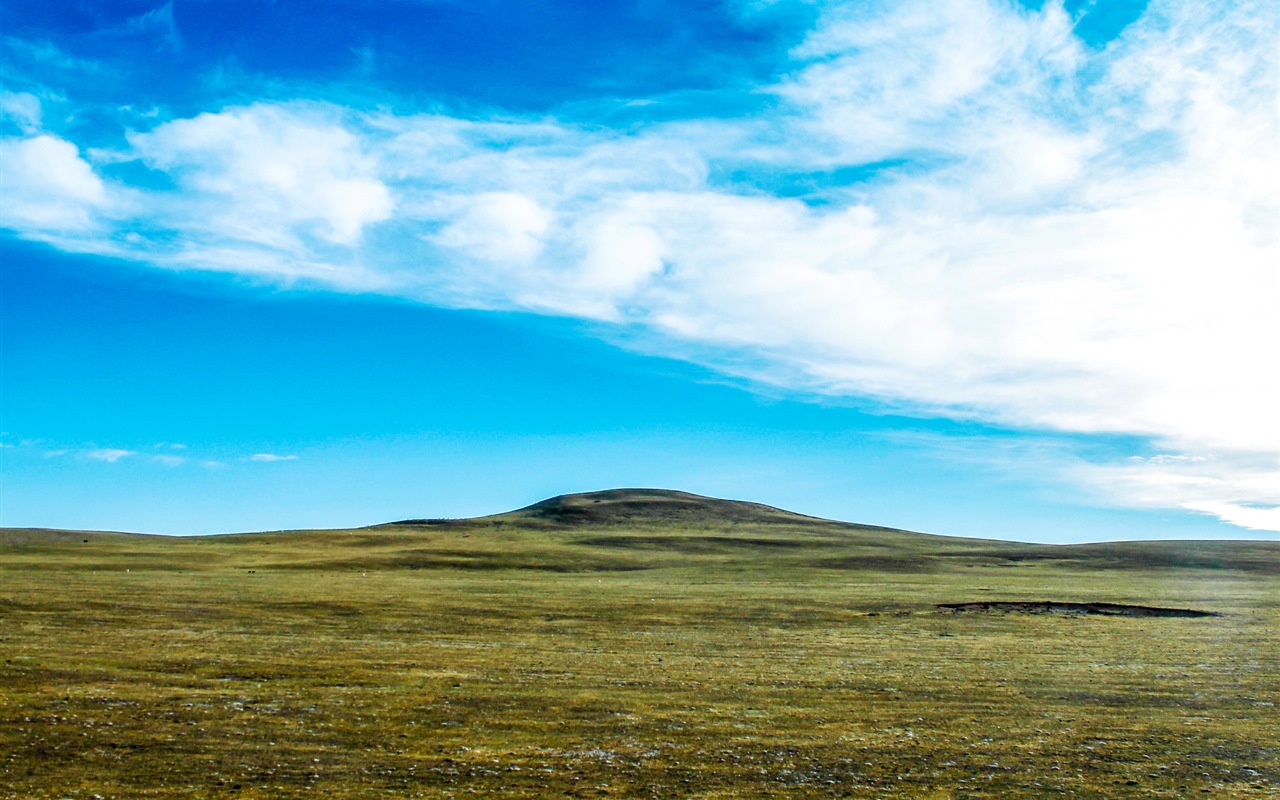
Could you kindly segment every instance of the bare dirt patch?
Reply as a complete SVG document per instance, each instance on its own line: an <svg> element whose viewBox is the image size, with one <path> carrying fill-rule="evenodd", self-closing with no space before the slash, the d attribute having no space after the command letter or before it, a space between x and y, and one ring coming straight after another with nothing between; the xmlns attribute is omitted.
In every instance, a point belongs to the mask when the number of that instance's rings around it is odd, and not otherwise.
<svg viewBox="0 0 1280 800"><path fill-rule="evenodd" d="M1138 617L1180 617L1187 618L1221 616L1215 612L1191 609L1180 609L1098 602L1087 603L1054 601L1014 602L985 601L975 602L937 604L938 608L959 612L993 612L1032 614L1069 614Z"/></svg>

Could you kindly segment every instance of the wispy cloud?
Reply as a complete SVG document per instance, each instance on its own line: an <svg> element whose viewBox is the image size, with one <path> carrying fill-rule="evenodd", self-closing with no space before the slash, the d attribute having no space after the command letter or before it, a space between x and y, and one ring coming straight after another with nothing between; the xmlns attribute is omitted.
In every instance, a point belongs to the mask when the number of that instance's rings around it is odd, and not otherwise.
<svg viewBox="0 0 1280 800"><path fill-rule="evenodd" d="M41 130L42 112L42 104L36 96L27 92L16 92L5 90L0 93L0 116L11 121L25 134L36 134Z"/></svg>
<svg viewBox="0 0 1280 800"><path fill-rule="evenodd" d="M72 76L99 75L115 73L113 69L99 61L79 58L68 53L48 40L29 40L6 35L1 41L8 55L6 74L6 81L32 81L33 74L51 80L59 80Z"/></svg>
<svg viewBox="0 0 1280 800"><path fill-rule="evenodd" d="M134 458L143 463L149 463L171 468L187 465L198 465L212 469L227 468L229 464L218 459L189 453L188 444L161 442L140 449L112 448L99 447L92 443L67 446L65 442L58 446L46 440L23 440L18 444L0 443L0 448L14 448L27 447L47 459L70 456L76 459L113 463ZM257 453L240 459L238 461L265 463L295 461L300 457L292 454Z"/></svg>
<svg viewBox="0 0 1280 800"><path fill-rule="evenodd" d="M150 10L128 18L117 24L104 27L95 32L95 36L111 39L131 38L150 39L167 49L174 51L182 50L183 42L174 18L172 1L156 7Z"/></svg>
<svg viewBox="0 0 1280 800"><path fill-rule="evenodd" d="M115 463L125 458L132 456L137 455L136 451L108 448L89 450L84 453L84 457L94 460L102 461L110 463Z"/></svg>
<svg viewBox="0 0 1280 800"><path fill-rule="evenodd" d="M576 316L602 323L642 346L799 391L866 397L915 413L973 417L1031 429L1144 435L1178 462L1097 464L1132 501L1188 507L1252 526L1260 476L1274 476L1280 390L1267 343L1280 340L1277 210L1276 13L1261 2L1218 4L1152 0L1144 16L1103 49L1085 46L1059 3L1034 10L995 0L937 2L821 3L817 24L777 71L786 77L758 91L777 101L766 112L738 119L689 118L616 131L551 120L481 119L352 111L332 104L266 101L164 122L131 134L120 152L91 154L60 132L32 132L5 142L6 224L28 238L180 268L213 269L350 290L385 292L443 305ZM173 189L105 179L95 159L134 160L173 179ZM1191 470L1209 466L1192 499L1180 496Z"/></svg>
<svg viewBox="0 0 1280 800"><path fill-rule="evenodd" d="M1132 458L1123 462L1107 464L1077 464L1075 468L1078 479L1112 501L1134 506L1160 508L1178 507L1213 515L1229 523L1249 529L1280 531L1280 504L1277 500L1277 485L1274 458L1261 453L1250 456L1236 453L1233 458L1160 454L1149 458Z"/></svg>

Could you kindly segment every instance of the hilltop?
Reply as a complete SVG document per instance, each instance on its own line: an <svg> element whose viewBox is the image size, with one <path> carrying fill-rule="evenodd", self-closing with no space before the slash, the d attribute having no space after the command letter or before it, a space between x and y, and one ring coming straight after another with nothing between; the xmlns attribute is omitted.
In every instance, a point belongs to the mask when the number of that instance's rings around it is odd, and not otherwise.
<svg viewBox="0 0 1280 800"><path fill-rule="evenodd" d="M911 533L902 529L837 521L802 514L754 502L714 498L676 490L645 488L621 488L608 490L558 495L512 511L475 518L453 519L413 519L384 524L388 526L409 526L467 524L504 524L544 529L554 527L569 529L618 526L728 528L739 526L798 527Z"/></svg>
<svg viewBox="0 0 1280 800"><path fill-rule="evenodd" d="M733 525L748 524L789 525L818 525L847 524L801 514L753 502L720 499L672 490L632 488L560 495L501 516L510 519L542 519L568 525L671 524Z"/></svg>

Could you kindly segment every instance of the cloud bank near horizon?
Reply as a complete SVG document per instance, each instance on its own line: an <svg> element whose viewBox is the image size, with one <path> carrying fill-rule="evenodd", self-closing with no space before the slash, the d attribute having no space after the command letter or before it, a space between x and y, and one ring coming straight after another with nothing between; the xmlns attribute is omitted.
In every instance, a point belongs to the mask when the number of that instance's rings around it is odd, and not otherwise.
<svg viewBox="0 0 1280 800"><path fill-rule="evenodd" d="M1027 430L1146 436L1153 450L1116 462L1063 465L1063 474L1127 504L1194 509L1246 528L1280 531L1280 380L1272 362L1280 330L1277 80L1277 11L1264 3L1205 4L1159 0L1105 48L1086 45L1060 3L1032 9L994 0L876 4L827 2L772 84L757 87L763 110L734 118L688 116L616 129L548 117L470 117L357 109L321 99L262 99L181 118L131 116L116 146L82 142L49 121L66 87L29 84L0 102L13 135L4 140L4 225L24 238L173 269L212 270L344 291L384 293L449 307L521 311L591 320L640 346L775 386L828 396L868 398L910 413L975 418Z"/></svg>

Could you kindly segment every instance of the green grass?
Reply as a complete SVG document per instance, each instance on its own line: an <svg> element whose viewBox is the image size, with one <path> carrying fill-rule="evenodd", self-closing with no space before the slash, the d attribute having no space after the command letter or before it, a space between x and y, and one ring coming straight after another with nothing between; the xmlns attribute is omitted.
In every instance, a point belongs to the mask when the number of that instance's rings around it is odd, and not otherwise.
<svg viewBox="0 0 1280 800"><path fill-rule="evenodd" d="M13 530L0 532L0 798L585 797L737 798L1274 797L1280 793L1280 547L1273 543L1159 543L1054 547L953 539L831 523L759 507L635 492L581 496L481 520L187 539ZM969 600L1053 600L1127 603L1211 610L1223 616L1199 619L950 613L934 604Z"/></svg>

